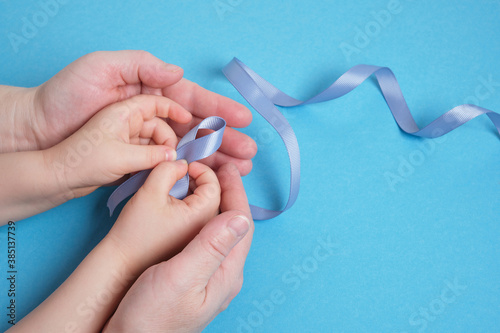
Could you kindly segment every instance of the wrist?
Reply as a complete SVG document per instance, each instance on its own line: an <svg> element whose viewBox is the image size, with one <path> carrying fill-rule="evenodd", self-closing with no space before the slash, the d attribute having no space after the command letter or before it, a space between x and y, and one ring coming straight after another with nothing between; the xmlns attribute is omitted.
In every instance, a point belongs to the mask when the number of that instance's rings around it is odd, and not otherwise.
<svg viewBox="0 0 500 333"><path fill-rule="evenodd" d="M75 193L69 185L68 178L68 168L64 161L64 160L59 151L59 146L39 151L42 157L42 167L43 173L46 177L45 195L56 205L62 204L76 197Z"/></svg>
<svg viewBox="0 0 500 333"><path fill-rule="evenodd" d="M143 272L146 268L143 269L142 265L137 261L130 257L121 245L119 240L108 233L101 241L98 246L99 250L99 253L106 253L108 262L112 263L116 273L114 277L116 283L122 285L127 290Z"/></svg>
<svg viewBox="0 0 500 333"><path fill-rule="evenodd" d="M14 326L21 332L60 332L75 331L75 328L82 328L76 331L95 332L100 332L108 319L116 309L130 287L136 281L136 276L130 275L128 270L127 263L117 252L114 244L105 237L86 257L60 287L47 299L27 316Z"/></svg>
<svg viewBox="0 0 500 333"><path fill-rule="evenodd" d="M0 86L0 99L2 102L2 106L0 110L0 135L2 138L0 145L0 153L21 151L36 150L41 149L37 135L41 131L38 127L38 121L35 109L38 88L26 88L6 86Z"/></svg>
<svg viewBox="0 0 500 333"><path fill-rule="evenodd" d="M109 248L112 248L114 253L119 257L119 262L123 263L123 267L126 267L126 271L129 276L138 276L143 273L143 271L149 267L146 262L141 256L137 249L130 245L127 239L123 239L123 237L120 237L120 232L117 233L114 226L108 233L103 240ZM115 223L115 226L118 221L118 219Z"/></svg>
<svg viewBox="0 0 500 333"><path fill-rule="evenodd" d="M56 198L65 202L72 199L81 197L91 193L98 188L94 181L90 180L92 173L88 174L89 166L85 159L72 148L75 146L75 141L78 142L77 137L71 137L50 148L41 151L44 156L44 164L47 175L53 181L57 194Z"/></svg>
<svg viewBox="0 0 500 333"><path fill-rule="evenodd" d="M30 151L26 152L21 152L0 154L0 170L8 171L0 174L0 182L3 190L0 194L0 217L4 220L17 220L26 218L42 212L61 204L70 199L65 192L60 189L59 184L54 176L54 172L50 169L49 164L43 151Z"/></svg>

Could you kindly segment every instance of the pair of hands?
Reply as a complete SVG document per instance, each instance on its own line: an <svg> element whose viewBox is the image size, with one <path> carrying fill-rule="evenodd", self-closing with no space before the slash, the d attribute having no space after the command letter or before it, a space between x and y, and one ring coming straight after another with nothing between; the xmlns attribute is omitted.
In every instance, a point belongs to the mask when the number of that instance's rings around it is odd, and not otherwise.
<svg viewBox="0 0 500 333"><path fill-rule="evenodd" d="M2 152L42 149L44 161L53 168L59 189L67 199L87 194L99 186L117 181L129 173L155 167L144 185L126 206L107 237L121 255L130 276L142 274L122 300L116 312L105 327L107 331L126 331L124 327L148 332L169 330L200 331L220 310L224 309L241 288L243 265L250 246L253 226L240 174L245 175L251 170L251 159L257 150L253 140L231 128L226 129L220 150L200 163L191 163L189 172L194 181L192 194L182 201L168 196L171 185L188 171L187 165L181 161L163 162L176 159L174 149L178 139L204 118L214 115L224 117L230 127L244 127L251 122L251 113L240 104L204 89L183 78L180 67L166 64L148 53L140 51L95 52L77 60L40 87L29 90L24 99L22 116L4 124L23 134L23 139L3 142ZM168 118L168 124L159 118Z"/></svg>
<svg viewBox="0 0 500 333"><path fill-rule="evenodd" d="M195 192L182 201L169 196L168 192L177 180L185 174L187 167L185 163L178 161L174 163L163 163L154 169L142 187L125 207L109 235L121 243L120 248L129 268L134 267L134 271L128 272L131 276L146 269L124 296L115 312L102 332L200 332L217 314L225 309L240 290L243 282L243 266L250 247L254 228L246 195L237 168L230 164L220 167L216 176L207 166L195 162L189 165L189 172L196 184ZM188 244L181 252L169 260L160 262L176 252ZM163 210L158 214L150 214L155 209ZM220 197L221 214L217 215Z"/></svg>
<svg viewBox="0 0 500 333"><path fill-rule="evenodd" d="M160 147L149 147L151 151L144 149L142 154L136 154L139 149L136 145L153 143L175 148L177 141L204 118L215 115L223 117L228 125L219 151L201 161L215 170L225 163L234 163L242 175L248 174L252 167L251 158L255 155L257 148L255 142L247 136L230 127L248 127L252 118L250 111L242 105L230 99L206 90L192 82L182 78L183 72L181 68L163 62L145 51L120 51L116 52L97 52L86 55L71 64L41 86L21 92L17 91L7 92L20 100L15 102L19 109L14 116L0 114L0 131L13 133L0 144L0 152L9 152L47 149L64 142L70 135L79 134L72 143L88 139L96 125L105 127L105 117L98 111L108 107L107 113L120 112L121 122L129 121L129 125L122 123L113 127L113 131L107 139L122 142L128 145L116 145L112 160L119 159L111 167L117 172L94 180L93 186L99 186L116 181L118 176L153 167L164 159ZM87 133L77 131L95 115L101 118L102 123L89 126ZM70 154L69 143L46 159L50 165L54 154ZM60 184L72 191L87 184ZM169 130L157 117L170 117L168 123L173 130ZM107 120L117 121L113 115ZM78 155L87 155L85 150ZM92 156L84 156L88 161ZM135 162L142 157L142 162ZM143 161L149 157L151 161Z"/></svg>

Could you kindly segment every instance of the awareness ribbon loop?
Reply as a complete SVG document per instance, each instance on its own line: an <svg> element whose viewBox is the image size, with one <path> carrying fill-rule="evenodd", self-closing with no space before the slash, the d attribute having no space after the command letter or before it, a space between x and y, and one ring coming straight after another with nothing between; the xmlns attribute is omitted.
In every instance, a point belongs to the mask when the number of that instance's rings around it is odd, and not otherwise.
<svg viewBox="0 0 500 333"><path fill-rule="evenodd" d="M396 122L402 131L415 136L430 138L435 138L443 135L462 125L480 115L486 114L492 122L500 135L500 114L484 108L469 104L460 105L450 110L426 126L420 129L414 120L408 107L395 76L389 68L369 65L358 65L351 68L326 89L317 95L305 101L295 99L278 89L260 76L235 57L223 70L226 77L255 110L269 122L279 134L284 143L288 153L290 165L290 189L288 201L282 210L272 210L250 205L253 218L257 220L269 219L277 216L291 207L297 199L300 182L300 156L298 143L295 135L290 125L276 106L290 107L327 101L338 98L350 92L371 76L374 75L389 108ZM147 177L148 170L138 174L120 186L112 195L108 201L108 207L112 210L122 200L137 190ZM185 154L189 154L194 158L203 151L194 142L193 145L185 148ZM195 134L190 136L185 142L196 138ZM215 150L205 152L206 157L216 150L218 146ZM119 191L122 186L128 191ZM223 139L221 132L219 140ZM188 192L181 192L184 196ZM179 142L178 149L182 148ZM132 180L137 176L137 180ZM187 184L183 188L187 189Z"/></svg>
<svg viewBox="0 0 500 333"><path fill-rule="evenodd" d="M184 159L189 163L202 159L211 155L220 147L226 124L225 120L219 117L208 117L202 121L185 135L179 142L177 146L177 159ZM120 202L137 191L144 183L152 170L145 170L138 173L119 186L110 196L107 203L111 215ZM183 199L187 195L189 186L189 176L186 174L183 178L177 181L169 193L170 195L179 199ZM199 129L210 129L215 131L207 135L197 139L196 136Z"/></svg>

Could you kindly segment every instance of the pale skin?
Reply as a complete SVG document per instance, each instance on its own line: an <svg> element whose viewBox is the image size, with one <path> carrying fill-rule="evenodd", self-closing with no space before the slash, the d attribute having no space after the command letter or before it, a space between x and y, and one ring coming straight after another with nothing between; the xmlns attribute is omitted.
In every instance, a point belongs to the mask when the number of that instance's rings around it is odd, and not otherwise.
<svg viewBox="0 0 500 333"><path fill-rule="evenodd" d="M99 112L75 133L63 141L45 150L0 154L0 170L6 171L0 174L0 182L12 190L0 192L0 218L5 223L10 220L19 220L41 212L63 203L69 199L89 194L98 187L115 181L132 172L152 168L161 162L176 159L175 146L178 138L168 124L160 118L168 118L184 123L189 122L192 117L188 111L166 97L150 95L137 95L127 100L110 105Z"/></svg>
<svg viewBox="0 0 500 333"><path fill-rule="evenodd" d="M220 168L217 173L222 192L220 208L222 214L212 218L182 251L171 259L148 268L135 282L124 297L103 331L108 333L115 332L200 332L219 313L224 310L239 292L243 283L243 270L245 259L249 251L254 228L246 195L237 168L233 165L229 164Z"/></svg>
<svg viewBox="0 0 500 333"><path fill-rule="evenodd" d="M39 88L0 87L0 99L5 102L0 110L0 133L5 140L0 141L0 168L2 175L12 171L11 176L0 181L11 186L10 197L0 195L1 221L21 219L53 207L72 198L88 194L98 187L118 180L130 173L149 168L155 168L146 183L127 204L110 232L87 257L60 288L35 310L10 330L19 332L48 331L100 332L106 324L105 331L136 332L200 332L231 300L241 288L244 262L251 243L253 225L240 176L249 172L256 147L252 139L230 128L225 134L220 151L200 163L168 162L176 158L174 148L179 137L204 118L213 115L223 116L230 126L245 127L251 120L250 112L238 103L208 91L184 79L180 68L166 64L142 51L95 52L77 60ZM192 176L191 194L182 201L168 196L169 188L187 172ZM79 159L69 158L71 149L93 138L93 144L80 151ZM155 308L145 306L155 301Z"/></svg>
<svg viewBox="0 0 500 333"><path fill-rule="evenodd" d="M144 51L118 51L114 52L95 52L82 57L69 65L44 84L34 88L24 88L5 86L0 86L0 153L25 152L14 156L6 154L0 155L0 171L15 170L19 176L26 173L24 185L18 183L4 188L14 189L8 196L5 190L0 198L1 205L11 207L7 210L3 210L0 216L0 225L6 224L9 219L15 220L24 218L54 207L74 197L75 192L72 188L68 194L65 187L55 188L57 183L50 173L51 165L47 165L44 152L68 137L81 127L97 112L113 103L125 100L137 95L146 94L162 96L191 113L191 120L177 122L169 120L169 124L178 138L206 117L215 115L223 117L231 127L244 127L250 124L252 116L249 110L237 102L209 91L183 78L181 68L164 62ZM201 161L215 170L225 163L234 163L242 175L248 174L252 167L251 159L255 154L257 149L254 141L247 136L231 128L227 128L219 151ZM3 178L0 183L7 184L21 178L9 176L5 183ZM38 180L43 182L33 190L32 181ZM35 170L29 167L34 163L43 167ZM151 162L150 168L162 160ZM38 151L38 153L25 153L27 151ZM142 169L130 166L138 172ZM98 187L105 184L92 184Z"/></svg>
<svg viewBox="0 0 500 333"><path fill-rule="evenodd" d="M196 162L189 165L189 173L196 183L193 194L181 201L167 195L175 181L183 176L188 168L182 161L161 163L153 171L144 185L127 204L110 232L85 259L65 282L44 302L8 332L98 332L105 326L104 332L200 332L220 311L224 310L239 291L242 285L244 261L249 250L254 227L251 218L247 200L237 167L229 164L220 168L217 175L207 166ZM220 188L222 192L220 208L223 213L218 216L219 200L213 200L215 195L220 196ZM192 221L186 217L191 215L195 217ZM135 234L129 233L133 227Z"/></svg>
<svg viewBox="0 0 500 333"><path fill-rule="evenodd" d="M192 120L186 124L170 124L177 136L181 137L204 118L211 116L222 116L231 127L245 127L250 124L252 117L251 112L244 106L230 99L207 90L188 80L182 78L183 72L181 68L164 62L145 51L119 51L109 52L101 51L86 55L70 64L48 81L36 88L24 88L5 86L0 86L0 133L3 137L0 141L0 153L45 149L53 146L71 135L91 118L94 114L110 104L141 94L160 95L168 98L182 106L192 114ZM254 156L257 150L255 142L245 135L229 127L225 132L223 143L218 152L202 161L214 169L228 162L235 164L242 175L248 174L252 166L250 159Z"/></svg>

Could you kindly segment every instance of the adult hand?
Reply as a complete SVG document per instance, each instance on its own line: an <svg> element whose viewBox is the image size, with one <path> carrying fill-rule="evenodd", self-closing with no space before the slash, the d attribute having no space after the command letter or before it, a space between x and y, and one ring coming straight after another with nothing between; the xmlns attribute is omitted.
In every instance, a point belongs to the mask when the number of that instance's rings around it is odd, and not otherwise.
<svg viewBox="0 0 500 333"><path fill-rule="evenodd" d="M243 266L250 247L254 228L251 217L248 203L241 179L235 166L229 164L220 168L217 174L221 187L221 214L210 220L184 250L169 260L151 267L144 272L125 295L117 309L102 332L200 332L215 316L226 308L241 288L243 280Z"/></svg>
<svg viewBox="0 0 500 333"><path fill-rule="evenodd" d="M126 50L110 52L103 51L87 54L69 65L49 80L36 89L29 91L34 93L32 110L27 120L29 124L28 128L33 132L33 142L28 149L45 149L60 142L72 134L90 119L96 112L113 103L141 94L163 95L176 102L192 113L193 119L189 124L181 126L172 126L179 137L184 135L188 130L208 116L219 116L224 118L231 127L244 127L250 124L252 116L250 111L242 105L228 98L206 90L194 83L182 78L183 72L181 68L164 62L145 51ZM228 162L234 163L243 175L250 172L252 165L250 160L255 154L257 149L254 141L247 136L228 127L219 151L202 162L216 169L221 165Z"/></svg>

